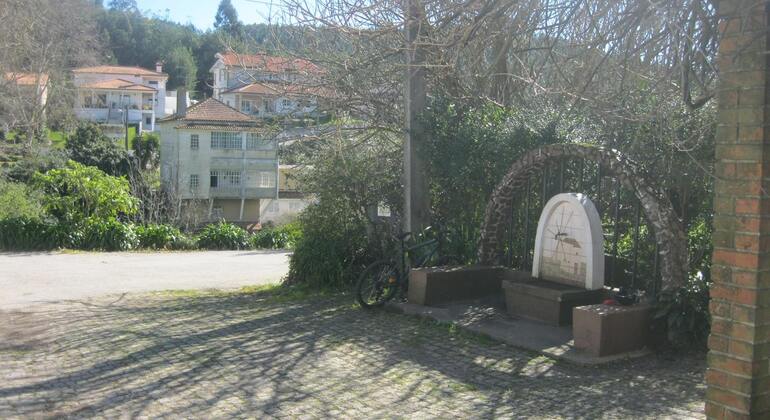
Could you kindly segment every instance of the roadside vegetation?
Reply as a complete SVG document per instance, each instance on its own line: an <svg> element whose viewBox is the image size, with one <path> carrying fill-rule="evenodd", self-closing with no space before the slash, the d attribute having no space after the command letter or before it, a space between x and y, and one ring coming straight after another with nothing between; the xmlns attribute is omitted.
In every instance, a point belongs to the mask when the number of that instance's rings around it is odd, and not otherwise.
<svg viewBox="0 0 770 420"><path fill-rule="evenodd" d="M317 0L311 9L301 0L284 0L274 25L250 25L240 22L230 1L221 1L214 29L205 31L143 14L132 0L111 1L104 6L79 1L13 0L15 15L0 32L0 66L39 69L59 81L67 80L67 67L110 62L151 68L162 59L170 77L168 88L186 87L202 97L210 93L209 68L220 50L302 57L323 65L324 72L313 83L334 90L326 105L337 114L311 136L282 145L280 162L300 166L299 184L317 200L292 224L249 232L224 221L206 226L180 218L176 199L160 188L158 138L148 134L133 139L130 153L102 134L98 127L75 124L72 114L73 89L66 83L58 83L44 120L40 109L20 107L9 90L0 103L9 128L0 147L0 247L7 250L68 248L112 250L293 248L288 283L320 289L349 287L366 264L390 253L403 205L404 57L419 49L427 104L419 118L425 133L420 152L426 165L432 222L449 233L445 251L469 263L475 262L481 224L490 194L512 163L529 150L553 143L583 143L619 150L637 162L672 203L688 234L690 257L688 285L659 298L658 318L672 344L703 343L708 333L715 125L716 52L719 42L715 8L707 2L688 0L652 3L643 1L585 3L575 0L548 2L489 2L479 9L477 4L436 0L417 2L418 42L406 43L402 10L394 13L394 2L341 3L334 0ZM655 277L655 250L649 229L634 230L633 203L622 191L610 202L616 184L598 174L596 189L606 192L600 205L606 210L617 202L617 217L604 210L603 221L618 245L606 251L624 259L637 259L639 277L648 280ZM40 20L68 23L21 39L25 27L46 27ZM527 242L516 236L506 250L513 260ZM372 216L381 206L394 215L388 221ZM544 181L556 183L555 170ZM57 53L45 57L44 46ZM638 286L619 281L616 286Z"/></svg>

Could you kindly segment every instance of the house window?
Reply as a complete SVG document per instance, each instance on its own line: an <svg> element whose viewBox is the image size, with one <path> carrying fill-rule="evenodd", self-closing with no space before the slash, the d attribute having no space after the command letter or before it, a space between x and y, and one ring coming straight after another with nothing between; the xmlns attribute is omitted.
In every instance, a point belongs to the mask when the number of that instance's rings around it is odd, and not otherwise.
<svg viewBox="0 0 770 420"><path fill-rule="evenodd" d="M238 171L220 170L210 171L210 184L211 188L221 188L236 187L240 186L241 182L241 173Z"/></svg>
<svg viewBox="0 0 770 420"><path fill-rule="evenodd" d="M157 86L158 85L158 81L149 81L149 85L153 86Z"/></svg>
<svg viewBox="0 0 770 420"><path fill-rule="evenodd" d="M266 212L271 213L275 213L279 212L279 204L277 200L271 200L266 207Z"/></svg>
<svg viewBox="0 0 770 420"><path fill-rule="evenodd" d="M288 99L282 99L282 105L285 109L286 108L291 106L291 101Z"/></svg>
<svg viewBox="0 0 770 420"><path fill-rule="evenodd" d="M211 149L242 149L242 144L241 137L240 133L234 132L211 132Z"/></svg>
<svg viewBox="0 0 770 420"><path fill-rule="evenodd" d="M145 118L145 124L149 126L150 125L152 124L152 118L149 116Z"/></svg>
<svg viewBox="0 0 770 420"><path fill-rule="evenodd" d="M96 107L99 108L107 108L107 96L104 92L103 94L97 94L96 97Z"/></svg>
<svg viewBox="0 0 770 420"><path fill-rule="evenodd" d="M191 192L192 191L197 191L199 186L199 176L196 174L191 174L189 183Z"/></svg>
<svg viewBox="0 0 770 420"><path fill-rule="evenodd" d="M198 150L199 148L199 135L197 134L192 134L190 137L190 148L193 150Z"/></svg>
<svg viewBox="0 0 770 420"><path fill-rule="evenodd" d="M219 185L219 172L217 171L211 171L210 174L210 187L213 188L217 188Z"/></svg>
<svg viewBox="0 0 770 420"><path fill-rule="evenodd" d="M84 94L82 103L84 108L93 108L93 98L91 94Z"/></svg>
<svg viewBox="0 0 770 420"><path fill-rule="evenodd" d="M259 184L258 184L260 188L273 188L276 186L275 173L271 172L260 172L259 175Z"/></svg>
<svg viewBox="0 0 770 420"><path fill-rule="evenodd" d="M237 171L225 171L223 177L223 181L230 186L240 186L241 182L241 173Z"/></svg>
<svg viewBox="0 0 770 420"><path fill-rule="evenodd" d="M243 100L241 102L241 112L247 113L251 113L252 109L252 103L251 101Z"/></svg>
<svg viewBox="0 0 770 420"><path fill-rule="evenodd" d="M266 139L262 137L259 133L247 133L246 142L246 149L251 150L270 150L274 148L274 142L270 139Z"/></svg>
<svg viewBox="0 0 770 420"><path fill-rule="evenodd" d="M263 108L265 111L266 112L270 112L270 103L268 99L263 99Z"/></svg>

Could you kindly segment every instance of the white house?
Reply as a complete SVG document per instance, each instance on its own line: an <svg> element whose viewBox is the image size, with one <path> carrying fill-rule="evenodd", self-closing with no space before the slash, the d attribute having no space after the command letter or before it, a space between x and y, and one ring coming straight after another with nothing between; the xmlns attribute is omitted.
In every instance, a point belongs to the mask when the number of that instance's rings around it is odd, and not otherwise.
<svg viewBox="0 0 770 420"><path fill-rule="evenodd" d="M316 116L319 112L319 100L323 100L328 94L326 90L316 85L315 81L322 72L320 68L308 60L273 56L262 54L239 54L232 52L216 53L216 61L210 70L213 77L213 97L247 114L260 118L282 116Z"/></svg>
<svg viewBox="0 0 770 420"><path fill-rule="evenodd" d="M169 76L163 72L159 62L154 70L136 67L106 65L73 69L74 83L77 90L77 98L75 106L75 112L78 118L108 125L121 126L126 122L126 112L128 123L138 125L140 131L156 131L156 120L166 115L166 83Z"/></svg>
<svg viewBox="0 0 770 420"><path fill-rule="evenodd" d="M230 107L215 99L209 98L175 115L159 121L161 145L161 179L165 189L174 193L184 214L201 222L224 219L229 221L245 223L255 223L260 221L261 200L278 198L278 175L277 144L273 136L255 119Z"/></svg>
<svg viewBox="0 0 770 420"><path fill-rule="evenodd" d="M49 85L49 78L48 74L42 73L7 72L3 76L3 82L12 86L12 89L18 89L19 96L26 96L29 102L41 106L45 106L47 102L48 89Z"/></svg>

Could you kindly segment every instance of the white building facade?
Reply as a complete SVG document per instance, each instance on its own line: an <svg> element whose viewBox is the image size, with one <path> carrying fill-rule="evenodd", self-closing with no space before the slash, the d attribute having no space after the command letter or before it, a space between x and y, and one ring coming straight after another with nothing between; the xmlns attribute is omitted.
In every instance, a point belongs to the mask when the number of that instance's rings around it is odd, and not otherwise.
<svg viewBox="0 0 770 420"><path fill-rule="evenodd" d="M211 98L189 108L182 114L178 114L160 121L161 157L161 179L165 189L174 193L183 211L202 222L222 220L247 224L260 222L261 201L278 198L278 153L276 141L256 120Z"/></svg>
<svg viewBox="0 0 770 420"><path fill-rule="evenodd" d="M101 124L121 127L126 123L139 126L138 132L157 130L156 121L166 115L166 83L169 76L163 72L159 64L154 71L138 67L116 66L99 66L79 68L73 71L77 95L75 110L76 116L82 120L92 121Z"/></svg>
<svg viewBox="0 0 770 420"><path fill-rule="evenodd" d="M325 90L315 85L314 81L321 72L320 68L307 60L272 56L261 54L250 55L225 52L216 54L217 60L210 70L213 78L213 97L249 115L259 118L282 117L311 117L320 115L319 103L326 95Z"/></svg>

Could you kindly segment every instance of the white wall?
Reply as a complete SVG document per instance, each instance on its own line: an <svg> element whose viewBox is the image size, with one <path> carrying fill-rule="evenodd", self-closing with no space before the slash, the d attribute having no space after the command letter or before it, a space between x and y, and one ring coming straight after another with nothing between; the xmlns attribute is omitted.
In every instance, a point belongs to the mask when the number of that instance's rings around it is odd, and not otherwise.
<svg viewBox="0 0 770 420"><path fill-rule="evenodd" d="M278 224L282 224L290 222L296 218L302 210L312 203L310 199L280 198L278 199L264 199L260 200L260 222L264 223L269 221Z"/></svg>

